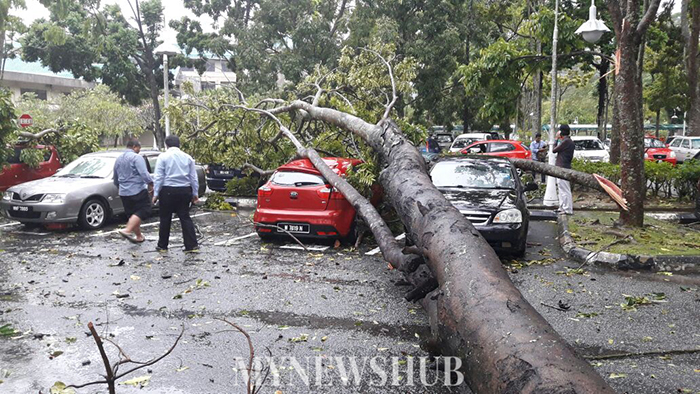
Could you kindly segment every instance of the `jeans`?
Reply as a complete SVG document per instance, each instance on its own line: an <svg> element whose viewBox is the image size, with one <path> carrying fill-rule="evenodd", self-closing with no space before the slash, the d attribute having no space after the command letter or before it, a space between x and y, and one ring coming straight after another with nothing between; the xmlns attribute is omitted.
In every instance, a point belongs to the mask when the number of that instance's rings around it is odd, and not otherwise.
<svg viewBox="0 0 700 394"><path fill-rule="evenodd" d="M189 208L192 197L192 191L190 187L173 187L163 186L159 194L160 220L159 238L157 246L162 249L168 249L172 218L174 212L180 219L183 235L185 250L190 250L198 248L194 224L189 214Z"/></svg>

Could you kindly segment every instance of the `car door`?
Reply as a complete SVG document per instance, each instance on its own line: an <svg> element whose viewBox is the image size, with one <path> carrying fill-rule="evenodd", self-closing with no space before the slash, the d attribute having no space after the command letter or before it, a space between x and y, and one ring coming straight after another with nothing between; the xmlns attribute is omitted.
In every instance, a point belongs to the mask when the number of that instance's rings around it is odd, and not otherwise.
<svg viewBox="0 0 700 394"><path fill-rule="evenodd" d="M488 151L488 143L483 142L485 143L477 143L472 145L467 148L464 148L467 150L466 154L486 154Z"/></svg>
<svg viewBox="0 0 700 394"><path fill-rule="evenodd" d="M684 161L688 160L693 157L689 155L691 152L690 147L691 149L690 140L685 138L681 140L680 150L679 148L682 158L681 160Z"/></svg>

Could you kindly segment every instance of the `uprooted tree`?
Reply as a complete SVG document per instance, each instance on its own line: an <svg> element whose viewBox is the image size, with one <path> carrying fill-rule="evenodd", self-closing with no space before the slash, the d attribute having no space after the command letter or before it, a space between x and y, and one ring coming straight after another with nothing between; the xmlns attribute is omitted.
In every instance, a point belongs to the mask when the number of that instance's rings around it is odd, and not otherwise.
<svg viewBox="0 0 700 394"><path fill-rule="evenodd" d="M350 201L371 230L386 260L405 275L414 287L406 299L420 302L428 313L432 329L443 353L461 356L466 364L465 379L474 392L539 392L566 393L612 392L610 387L536 311L513 285L494 251L469 221L453 207L433 185L427 173L424 160L396 122L391 117L398 90L409 90L410 61L405 59L386 75L386 68L392 60L385 46L380 50L345 51L339 70L309 78L304 86L307 100L260 100L250 104L239 92L231 94L229 102L210 107L199 101L183 101L173 106L172 114L179 131L193 146L213 138L219 143L254 140L253 145L233 147L240 163L266 149L276 152L281 158L305 157ZM323 137L329 138L331 133L341 133L334 140L350 142L327 153L336 154L346 150L365 157L380 169L378 178L388 199L416 246L404 249L393 237L385 221L371 204L345 180L337 176L323 161L315 148L324 144ZM205 113L208 119L198 125L186 116L187 111ZM362 119L379 119L376 124ZM382 88L393 93L381 94ZM351 89L347 82L356 83Z"/></svg>

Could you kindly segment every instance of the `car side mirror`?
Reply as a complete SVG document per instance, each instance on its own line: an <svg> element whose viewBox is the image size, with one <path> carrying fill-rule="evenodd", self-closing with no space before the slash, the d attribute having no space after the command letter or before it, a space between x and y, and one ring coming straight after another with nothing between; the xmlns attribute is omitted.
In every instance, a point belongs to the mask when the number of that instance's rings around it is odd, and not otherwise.
<svg viewBox="0 0 700 394"><path fill-rule="evenodd" d="M539 188L538 184L537 184L533 182L528 182L524 187L524 191L526 192L538 190Z"/></svg>

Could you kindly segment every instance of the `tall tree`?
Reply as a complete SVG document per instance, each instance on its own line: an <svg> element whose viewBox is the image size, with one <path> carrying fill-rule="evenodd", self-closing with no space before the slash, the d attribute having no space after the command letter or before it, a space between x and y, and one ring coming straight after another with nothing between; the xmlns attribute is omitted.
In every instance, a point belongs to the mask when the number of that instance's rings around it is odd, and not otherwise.
<svg viewBox="0 0 700 394"><path fill-rule="evenodd" d="M688 126L690 135L700 136L700 59L698 59L698 49L700 34L700 1L694 0L682 0L681 7L681 26L685 43L684 50L685 54L683 62L687 76L689 105L688 114Z"/></svg>
<svg viewBox="0 0 700 394"><path fill-rule="evenodd" d="M150 127L153 131L159 147L163 148L165 135L160 123L161 111L159 100L160 85L158 81L162 78L161 60L154 53L155 47L160 44L158 38L163 26L163 8L161 0L128 0L130 16L125 16L118 5L107 5L100 7L100 3L95 1L63 0L56 2L44 0L51 13L49 19L39 19L32 24L27 34L22 38L23 58L28 61L40 61L54 72L71 71L76 78L81 77L89 81L100 79L122 98L136 106L149 97L154 110L154 117Z"/></svg>
<svg viewBox="0 0 700 394"><path fill-rule="evenodd" d="M644 202L646 191L646 185L644 173L644 140L643 117L641 109L642 83L638 60L640 53L640 46L647 29L654 20L661 0L651 0L642 16L640 0L629 0L621 2L620 0L607 0L608 9L612 20L617 42L617 64L615 82L615 97L617 114L619 118L619 130L621 138L621 153L620 157L621 173L621 186L623 194L629 205L629 210L621 213L620 220L625 225L642 226L644 221Z"/></svg>
<svg viewBox="0 0 700 394"><path fill-rule="evenodd" d="M5 61L9 58L14 58L17 53L14 43L18 35L24 32L26 28L22 20L10 14L11 8L26 8L25 0L0 0L0 81L4 78Z"/></svg>

